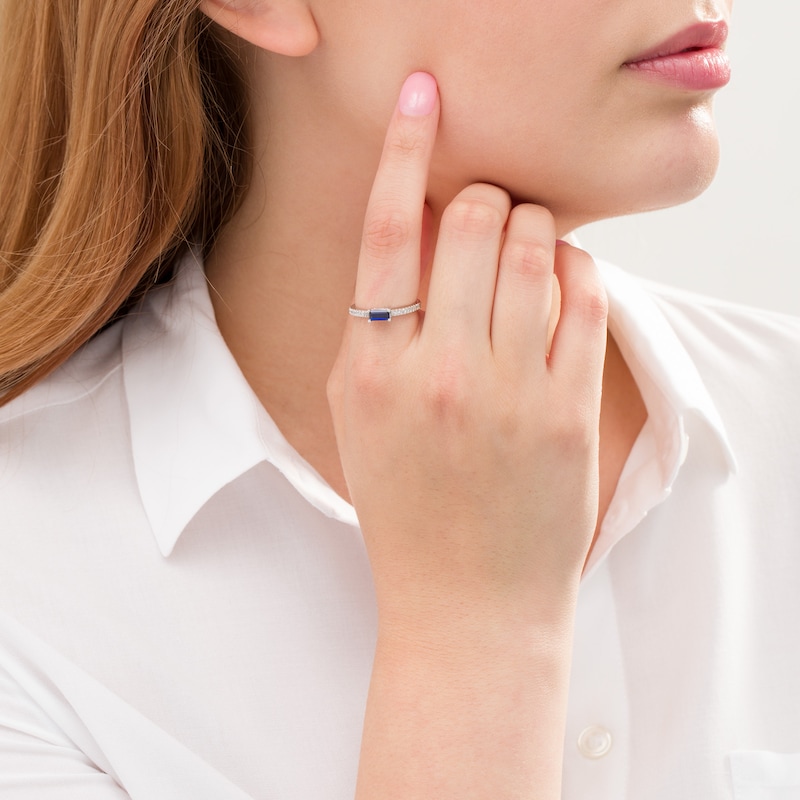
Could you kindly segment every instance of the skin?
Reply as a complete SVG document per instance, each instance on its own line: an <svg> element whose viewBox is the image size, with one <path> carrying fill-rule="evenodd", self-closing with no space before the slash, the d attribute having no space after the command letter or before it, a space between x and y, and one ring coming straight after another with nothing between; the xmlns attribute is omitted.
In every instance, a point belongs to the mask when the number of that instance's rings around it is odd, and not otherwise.
<svg viewBox="0 0 800 800"><path fill-rule="evenodd" d="M257 167L251 188L206 265L220 329L248 380L289 441L358 511L375 582L380 624L359 769L358 800L431 797L558 798L573 616L580 574L646 410L614 340L606 341L604 292L590 256L555 239L594 219L677 203L698 194L711 180L718 156L709 96L642 81L621 65L693 22L728 16L720 0L504 0L490 5L473 0L397 3L390 0L204 0L203 11L237 35L251 88ZM420 297L427 311L379 327L346 316L346 306L399 306ZM425 114L395 105L405 78L420 69L436 77Z"/></svg>

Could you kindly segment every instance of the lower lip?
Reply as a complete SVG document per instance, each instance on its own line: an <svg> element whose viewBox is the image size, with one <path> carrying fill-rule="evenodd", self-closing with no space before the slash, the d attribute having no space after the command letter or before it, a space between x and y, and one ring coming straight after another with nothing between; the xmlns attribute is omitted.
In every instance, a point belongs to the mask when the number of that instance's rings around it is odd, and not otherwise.
<svg viewBox="0 0 800 800"><path fill-rule="evenodd" d="M729 82L731 73L730 62L724 51L716 48L679 53L625 64L626 68L646 78L682 89L696 91L707 91L722 88Z"/></svg>

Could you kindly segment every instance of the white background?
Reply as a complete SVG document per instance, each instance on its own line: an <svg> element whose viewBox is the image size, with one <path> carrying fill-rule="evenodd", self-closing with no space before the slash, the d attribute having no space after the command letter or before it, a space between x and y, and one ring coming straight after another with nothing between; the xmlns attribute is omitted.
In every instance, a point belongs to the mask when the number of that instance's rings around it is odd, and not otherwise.
<svg viewBox="0 0 800 800"><path fill-rule="evenodd" d="M580 245L592 254L650 278L719 297L800 315L800 258L797 235L800 230L800 39L800 1L790 0L736 0L728 46L733 68L732 82L716 96L715 109L723 156L715 182L700 198L677 208L600 222L578 230Z"/></svg>

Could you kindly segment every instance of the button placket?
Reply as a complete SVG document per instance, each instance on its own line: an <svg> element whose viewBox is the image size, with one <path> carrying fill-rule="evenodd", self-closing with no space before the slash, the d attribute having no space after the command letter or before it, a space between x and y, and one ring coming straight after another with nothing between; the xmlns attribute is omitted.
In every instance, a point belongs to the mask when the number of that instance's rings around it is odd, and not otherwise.
<svg viewBox="0 0 800 800"><path fill-rule="evenodd" d="M612 581L610 575L608 557L604 557L592 573L582 584L577 608L568 718L565 743L562 794L563 800L583 800L588 797L598 800L625 800L627 793L629 738L628 703Z"/></svg>

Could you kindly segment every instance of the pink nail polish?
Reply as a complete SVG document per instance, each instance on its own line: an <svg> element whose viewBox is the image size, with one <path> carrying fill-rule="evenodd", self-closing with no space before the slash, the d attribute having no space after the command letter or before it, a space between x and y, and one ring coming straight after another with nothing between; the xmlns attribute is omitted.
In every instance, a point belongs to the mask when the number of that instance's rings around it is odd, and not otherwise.
<svg viewBox="0 0 800 800"><path fill-rule="evenodd" d="M437 87L435 79L429 73L417 72L407 78L402 89L398 105L399 109L404 115L417 117L429 115L434 110L437 93Z"/></svg>

